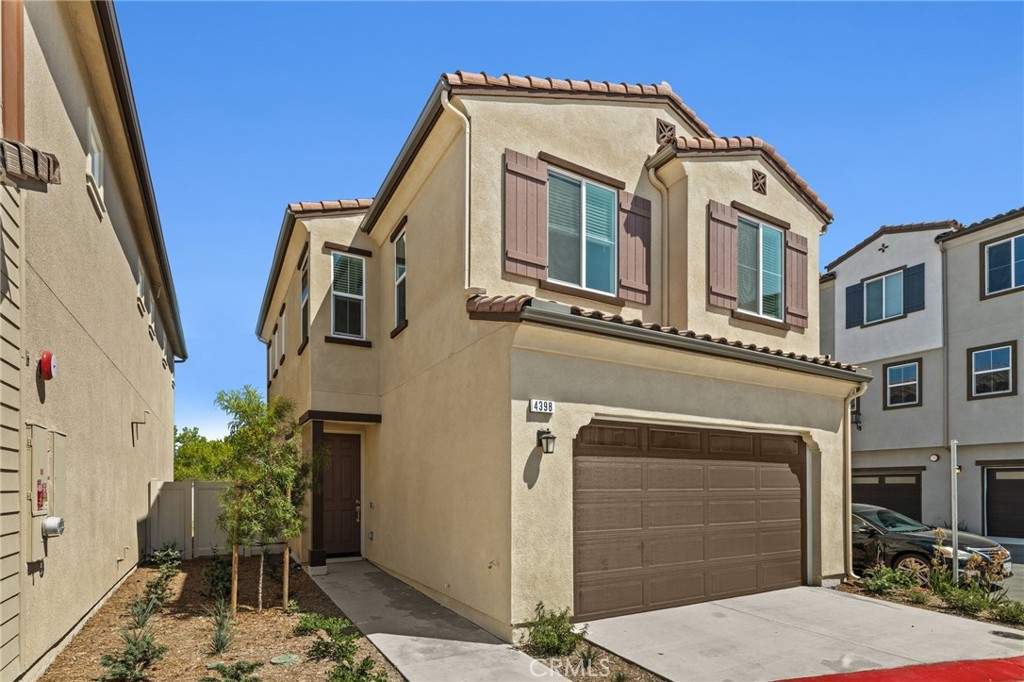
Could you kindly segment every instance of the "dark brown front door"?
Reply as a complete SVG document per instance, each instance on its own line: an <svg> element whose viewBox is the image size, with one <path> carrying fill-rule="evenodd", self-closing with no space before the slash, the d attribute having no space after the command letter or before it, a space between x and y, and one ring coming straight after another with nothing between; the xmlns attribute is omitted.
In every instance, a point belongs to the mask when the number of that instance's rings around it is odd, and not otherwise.
<svg viewBox="0 0 1024 682"><path fill-rule="evenodd" d="M986 534L999 537L1024 538L1024 475L1024 468L988 468L986 472Z"/></svg>
<svg viewBox="0 0 1024 682"><path fill-rule="evenodd" d="M800 585L804 583L804 448L798 437L687 429L638 424L593 424L583 428L574 442L574 616L578 619L596 618L681 605Z"/></svg>
<svg viewBox="0 0 1024 682"><path fill-rule="evenodd" d="M324 549L328 557L359 555L360 551L360 439L359 435L325 434L324 439L326 447L323 475L323 511Z"/></svg>

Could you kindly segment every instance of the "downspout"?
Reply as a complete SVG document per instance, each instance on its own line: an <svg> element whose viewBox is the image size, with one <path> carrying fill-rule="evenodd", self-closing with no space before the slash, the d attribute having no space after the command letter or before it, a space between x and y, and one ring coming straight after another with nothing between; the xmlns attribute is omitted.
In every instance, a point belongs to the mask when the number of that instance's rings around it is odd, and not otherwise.
<svg viewBox="0 0 1024 682"><path fill-rule="evenodd" d="M843 495L844 503L844 564L846 581L858 578L853 572L852 555L852 520L851 516L852 500L852 431L851 406L853 401L863 395L868 387L867 382L862 382L849 395L844 402L844 470L845 470Z"/></svg>
<svg viewBox="0 0 1024 682"><path fill-rule="evenodd" d="M939 242L942 268L940 273L942 293L942 349L944 373L943 382L947 388L945 395L943 421L943 446L948 450L951 439L950 426L950 393L948 389L950 385L949 360L949 328L947 311L948 307L948 292L946 272L947 264L947 252L945 248L945 241Z"/></svg>
<svg viewBox="0 0 1024 682"><path fill-rule="evenodd" d="M464 146L465 153L464 166L465 175L464 192L464 290L469 290L471 286L470 208L471 188L471 144L470 123L468 117L451 104L449 97L449 91L446 87L441 93L441 102L443 109L452 113L462 120L463 124Z"/></svg>
<svg viewBox="0 0 1024 682"><path fill-rule="evenodd" d="M660 322L662 326L669 326L669 295L670 291L668 275L669 269L669 198L666 186L657 178L655 168L648 166L648 174L650 182L657 189L662 200L661 207L661 261L661 288L662 308Z"/></svg>

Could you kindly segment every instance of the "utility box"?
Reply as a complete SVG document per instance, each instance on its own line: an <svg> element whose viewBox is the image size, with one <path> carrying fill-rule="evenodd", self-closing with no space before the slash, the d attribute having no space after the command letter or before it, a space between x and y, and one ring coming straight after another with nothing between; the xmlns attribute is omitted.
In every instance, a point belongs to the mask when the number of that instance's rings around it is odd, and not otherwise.
<svg viewBox="0 0 1024 682"><path fill-rule="evenodd" d="M31 513L29 538L30 548L28 560L32 562L42 561L45 557L46 550L43 534L43 519L50 514L50 493L52 486L50 456L50 441L48 429L36 424L30 424L28 428L29 437L27 441L29 469L29 475L27 496Z"/></svg>

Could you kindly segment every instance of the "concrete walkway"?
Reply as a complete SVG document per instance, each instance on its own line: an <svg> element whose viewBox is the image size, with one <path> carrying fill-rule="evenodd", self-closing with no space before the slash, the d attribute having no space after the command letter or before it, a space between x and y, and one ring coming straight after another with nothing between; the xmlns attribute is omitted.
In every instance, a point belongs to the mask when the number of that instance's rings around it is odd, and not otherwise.
<svg viewBox="0 0 1024 682"><path fill-rule="evenodd" d="M549 680L565 682L565 678L409 586L364 561L328 564L328 574L314 577L317 583L359 629L410 682L511 682Z"/></svg>
<svg viewBox="0 0 1024 682"><path fill-rule="evenodd" d="M675 682L756 682L950 661L1014 657L1024 654L1024 631L822 588L802 587L589 622L588 640Z"/></svg>

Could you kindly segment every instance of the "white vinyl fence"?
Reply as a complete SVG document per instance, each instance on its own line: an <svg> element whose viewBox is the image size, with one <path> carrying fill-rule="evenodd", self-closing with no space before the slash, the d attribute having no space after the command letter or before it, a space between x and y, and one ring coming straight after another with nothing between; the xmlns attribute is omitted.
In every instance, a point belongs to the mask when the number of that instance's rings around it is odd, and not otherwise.
<svg viewBox="0 0 1024 682"><path fill-rule="evenodd" d="M149 489L150 505L147 551L151 552L172 544L181 551L184 559L228 553L226 534L217 527L217 520L221 512L220 497L227 483L194 480L176 481L164 481L152 480ZM240 549L244 556L261 552L261 547L245 547ZM283 552L283 544L270 545L270 552L277 553Z"/></svg>

